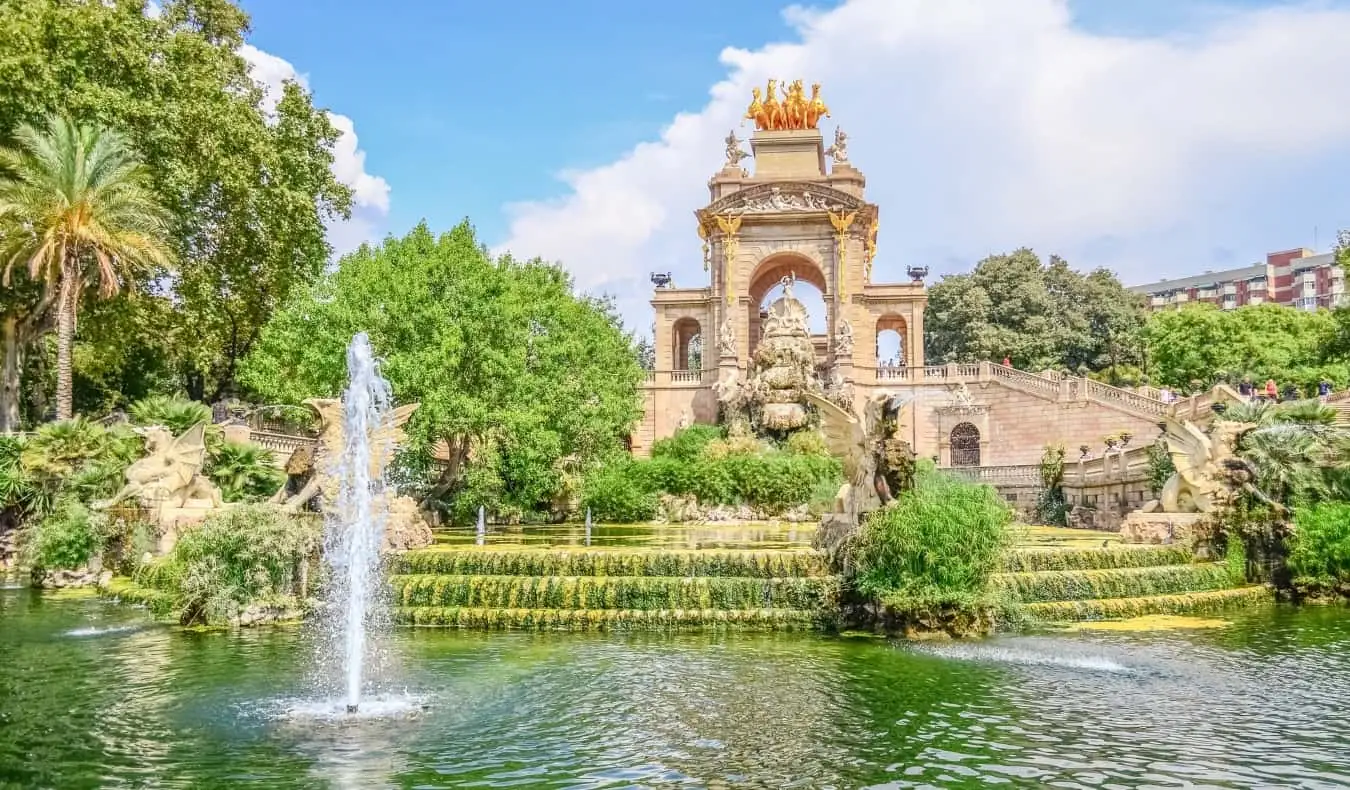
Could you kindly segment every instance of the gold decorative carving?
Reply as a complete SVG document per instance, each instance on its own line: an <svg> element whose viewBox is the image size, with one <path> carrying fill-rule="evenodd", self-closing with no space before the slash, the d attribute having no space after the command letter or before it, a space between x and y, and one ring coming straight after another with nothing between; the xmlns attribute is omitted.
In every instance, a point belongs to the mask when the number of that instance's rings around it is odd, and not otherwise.
<svg viewBox="0 0 1350 790"><path fill-rule="evenodd" d="M722 286L727 304L732 304L734 300L730 280L731 266L738 252L739 242L738 234L743 220L741 216L719 216L715 217L723 236L722 242L723 250L723 269Z"/></svg>
<svg viewBox="0 0 1350 790"><path fill-rule="evenodd" d="M704 221L700 220L697 227L698 235L701 241L703 269L706 273L710 268L710 247L708 233L708 229Z"/></svg>
<svg viewBox="0 0 1350 790"><path fill-rule="evenodd" d="M879 227L879 218L874 218L868 230L864 253L864 272L866 281L870 282L873 263L877 249L877 238Z"/></svg>
<svg viewBox="0 0 1350 790"><path fill-rule="evenodd" d="M846 213L841 213L828 212L830 221L836 232L836 264L837 290L841 299L846 296L845 284L846 250L847 232L852 225L857 214L857 210Z"/></svg>
<svg viewBox="0 0 1350 790"><path fill-rule="evenodd" d="M807 98L802 80L798 79L788 83L784 80L783 97L779 99L779 80L769 79L763 92L758 88L752 88L752 99L743 119L754 121L756 129L764 131L815 129L821 117L829 117L829 109L820 97L820 83L813 83L811 97Z"/></svg>

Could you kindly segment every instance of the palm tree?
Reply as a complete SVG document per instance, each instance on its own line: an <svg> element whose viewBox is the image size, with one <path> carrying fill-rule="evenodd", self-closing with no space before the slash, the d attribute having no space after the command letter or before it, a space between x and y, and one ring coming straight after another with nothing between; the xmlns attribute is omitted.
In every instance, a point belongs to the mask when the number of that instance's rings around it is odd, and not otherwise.
<svg viewBox="0 0 1350 790"><path fill-rule="evenodd" d="M23 266L34 281L42 283L48 302L54 297L58 340L57 419L68 419L73 413L72 349L80 300L85 286L96 279L100 296L107 297L119 292L131 272L143 266L168 265L167 215L150 190L148 172L132 151L124 135L100 127L79 125L66 118L52 117L42 129L24 123L15 133L15 147L0 149L0 264L4 286L9 287L14 267Z"/></svg>

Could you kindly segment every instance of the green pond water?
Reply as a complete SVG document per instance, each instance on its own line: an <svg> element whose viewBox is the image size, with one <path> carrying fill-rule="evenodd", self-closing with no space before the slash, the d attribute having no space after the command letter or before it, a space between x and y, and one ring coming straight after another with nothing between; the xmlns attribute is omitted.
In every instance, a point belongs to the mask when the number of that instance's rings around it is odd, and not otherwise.
<svg viewBox="0 0 1350 790"><path fill-rule="evenodd" d="M0 589L0 787L255 787L275 788L606 787L1157 787L1327 788L1350 786L1350 609L1265 609L1243 613L1229 627L1210 630L1020 636L946 645L909 645L876 639L801 635L570 635L394 630L386 637L398 694L385 698L401 715L348 718L313 712L324 698L311 677L314 649L303 627L199 634L150 623L137 610L91 598Z"/></svg>

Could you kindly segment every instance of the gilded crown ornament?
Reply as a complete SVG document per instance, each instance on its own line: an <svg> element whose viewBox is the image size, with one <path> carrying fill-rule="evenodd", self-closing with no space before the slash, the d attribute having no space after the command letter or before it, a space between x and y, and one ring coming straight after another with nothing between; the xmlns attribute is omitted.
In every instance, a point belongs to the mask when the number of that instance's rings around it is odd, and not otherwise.
<svg viewBox="0 0 1350 790"><path fill-rule="evenodd" d="M752 88L752 100L743 119L754 121L756 130L769 131L815 129L821 117L829 117L829 109L820 96L821 83L813 83L810 97L806 95L802 80L781 81L785 87L779 88L780 80L770 79L764 89ZM778 95L782 90L781 101Z"/></svg>

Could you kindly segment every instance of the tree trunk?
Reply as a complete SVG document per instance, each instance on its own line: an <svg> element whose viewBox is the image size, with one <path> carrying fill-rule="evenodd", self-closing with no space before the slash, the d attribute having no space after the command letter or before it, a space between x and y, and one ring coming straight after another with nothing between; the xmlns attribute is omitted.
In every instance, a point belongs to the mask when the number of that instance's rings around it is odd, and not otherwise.
<svg viewBox="0 0 1350 790"><path fill-rule="evenodd" d="M76 327L75 323L79 286L79 274L72 260L63 261L57 311L57 334L58 338L56 404L56 419L61 420L73 418L73 346Z"/></svg>
<svg viewBox="0 0 1350 790"><path fill-rule="evenodd" d="M18 430L20 425L21 382L23 358L23 340L20 336L19 319L13 316L5 316L0 327L3 359L0 363L0 433L10 433Z"/></svg>

